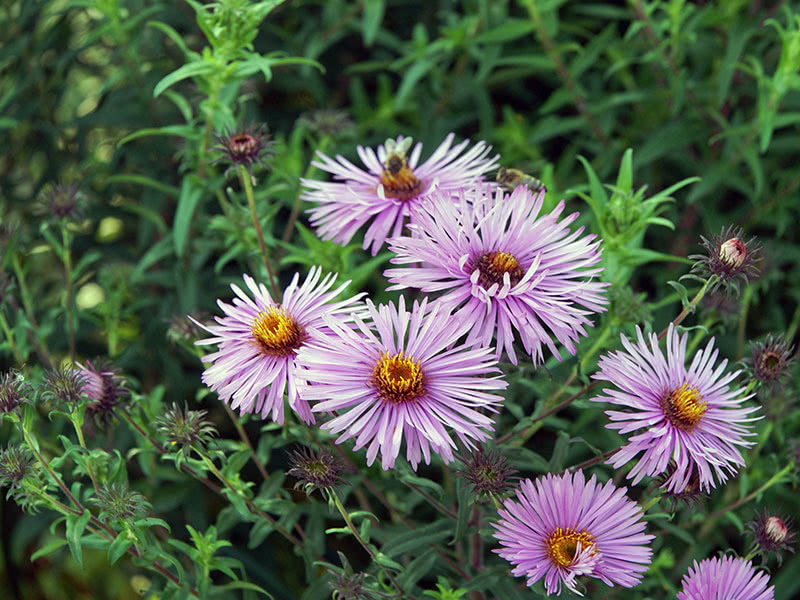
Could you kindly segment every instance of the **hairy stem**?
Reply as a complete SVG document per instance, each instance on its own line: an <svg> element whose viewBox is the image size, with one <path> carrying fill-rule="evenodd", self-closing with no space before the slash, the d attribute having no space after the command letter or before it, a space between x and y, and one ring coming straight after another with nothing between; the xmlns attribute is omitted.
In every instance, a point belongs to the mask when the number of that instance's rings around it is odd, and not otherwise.
<svg viewBox="0 0 800 600"><path fill-rule="evenodd" d="M277 299L277 295L279 290L272 269L264 240L263 233L258 217L255 202L253 189L250 175L245 167L241 164L237 166L237 172L246 195L251 212L252 219L256 232L260 249L268 275L273 296Z"/></svg>
<svg viewBox="0 0 800 600"><path fill-rule="evenodd" d="M73 293L72 270L72 262L69 235L66 225L63 223L61 229L62 233L63 255L63 261L65 272L67 298L66 299L66 315L69 345L69 352L71 360L75 362L75 327L73 311Z"/></svg>
<svg viewBox="0 0 800 600"><path fill-rule="evenodd" d="M333 488L328 488L327 491L334 504L344 520L348 528L359 543L365 550L378 567L385 573L393 585L399 593L401 597L407 597L406 593L396 580L390 571L382 566L378 560L378 557L370 545L362 538L345 508L342 504L336 492Z"/></svg>

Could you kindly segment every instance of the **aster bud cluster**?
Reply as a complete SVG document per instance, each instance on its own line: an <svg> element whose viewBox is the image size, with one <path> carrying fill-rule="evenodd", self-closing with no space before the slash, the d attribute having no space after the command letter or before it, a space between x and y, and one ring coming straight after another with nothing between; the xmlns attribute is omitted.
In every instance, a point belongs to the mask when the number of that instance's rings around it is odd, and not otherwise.
<svg viewBox="0 0 800 600"><path fill-rule="evenodd" d="M15 371L11 371L0 374L0 414L14 412L20 404L24 402L26 398L26 393L27 386L22 375Z"/></svg>

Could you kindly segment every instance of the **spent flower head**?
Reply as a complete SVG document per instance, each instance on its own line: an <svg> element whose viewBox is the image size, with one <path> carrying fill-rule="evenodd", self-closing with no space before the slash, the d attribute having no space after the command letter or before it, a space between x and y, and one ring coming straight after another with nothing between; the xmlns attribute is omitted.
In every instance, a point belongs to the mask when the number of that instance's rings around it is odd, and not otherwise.
<svg viewBox="0 0 800 600"><path fill-rule="evenodd" d="M46 186L42 192L38 201L34 206L34 210L37 214L48 216L54 220L77 221L83 216L86 201L86 197L81 193L77 183L68 183L60 182Z"/></svg>
<svg viewBox="0 0 800 600"><path fill-rule="evenodd" d="M475 493L480 496L503 496L518 478L514 475L518 472L508 464L507 458L494 449L487 452L480 446L477 451L471 452L466 458L461 455L456 457L462 464L462 468L458 469L457 473L471 484Z"/></svg>
<svg viewBox="0 0 800 600"><path fill-rule="evenodd" d="M14 446L10 445L4 449L0 450L0 487L9 487L12 493L29 471L34 460L26 449L18 445Z"/></svg>
<svg viewBox="0 0 800 600"><path fill-rule="evenodd" d="M769 335L764 341L751 343L750 350L751 356L747 361L751 369L753 378L764 384L771 384L785 381L789 374L790 366L794 359L794 346L780 337Z"/></svg>
<svg viewBox="0 0 800 600"><path fill-rule="evenodd" d="M77 404L82 398L84 387L86 383L85 376L83 371L70 365L61 365L49 370L44 377L43 386L42 397L47 400L52 401L58 404Z"/></svg>
<svg viewBox="0 0 800 600"><path fill-rule="evenodd" d="M166 437L169 444L173 446L181 446L183 450L193 447L205 447L217 433L216 427L206 419L207 411L203 410L189 410L185 403L183 409L175 402L166 412L157 419L156 427L159 432Z"/></svg>
<svg viewBox="0 0 800 600"><path fill-rule="evenodd" d="M18 371L13 370L0 374L0 414L11 413L25 400L25 393L27 386L22 375Z"/></svg>
<svg viewBox="0 0 800 600"><path fill-rule="evenodd" d="M374 591L367 583L368 574L363 572L355 573L346 556L341 552L337 552L343 567L339 567L325 562L326 569L333 576L329 584L332 591L332 600L374 600L379 597ZM383 593L379 595L383 598Z"/></svg>
<svg viewBox="0 0 800 600"><path fill-rule="evenodd" d="M345 467L336 456L324 448L317 452L307 447L301 447L290 452L290 467L288 474L298 479L293 489L303 488L307 495L318 489L333 487L345 482L340 476Z"/></svg>
<svg viewBox="0 0 800 600"><path fill-rule="evenodd" d="M130 521L144 517L149 511L151 505L142 494L132 490L124 483L111 483L113 484L100 486L96 497L91 499L92 503L99 508L101 517L108 517L114 521Z"/></svg>
<svg viewBox="0 0 800 600"><path fill-rule="evenodd" d="M753 549L757 552L763 554L765 559L769 553L775 553L779 566L782 562L782 549L794 553L794 544L795 532L793 528L793 520L783 515L777 515L765 509L762 513L756 512L753 520L747 524L747 528L753 538Z"/></svg>
<svg viewBox="0 0 800 600"><path fill-rule="evenodd" d="M276 143L269 140L266 125L263 124L257 127L253 123L232 131L226 129L222 135L215 136L219 145L211 148L224 154L216 160L230 163L234 167L241 165L249 169L254 163L266 162L269 156L275 152L272 148Z"/></svg>
<svg viewBox="0 0 800 600"><path fill-rule="evenodd" d="M738 294L740 283L748 284L749 280L757 278L760 273L761 248L755 237L745 242L742 229L729 226L723 227L719 235L712 235L710 239L701 236L701 244L706 251L706 255L690 255L689 258L696 261L691 270L693 274L703 278L715 276L717 280L708 291L712 292L720 285Z"/></svg>

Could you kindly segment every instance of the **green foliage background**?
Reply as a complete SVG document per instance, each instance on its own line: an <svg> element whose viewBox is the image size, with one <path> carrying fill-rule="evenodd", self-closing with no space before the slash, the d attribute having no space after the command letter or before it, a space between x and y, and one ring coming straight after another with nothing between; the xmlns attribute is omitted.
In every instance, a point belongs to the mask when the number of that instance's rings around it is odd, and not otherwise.
<svg viewBox="0 0 800 600"><path fill-rule="evenodd" d="M765 245L764 275L720 312L704 308L687 319L696 346L712 333L732 363L748 356L748 342L771 332L796 340L800 314L800 241L795 224L800 220L800 6L795 2L571 1L465 1L345 0L204 3L139 0L7 0L0 8L0 195L3 224L16 226L3 240L5 342L0 347L5 368L26 366L35 381L43 363L39 345L58 362L68 354L63 264L45 235L53 227L33 209L48 185L60 180L77 181L88 199L83 217L71 228L78 358L108 356L129 376L135 389L137 418L150 427L168 403L186 401L211 412L231 476L258 483L250 491L275 517L307 526L306 561L279 535L257 534L228 503L153 454L124 422L93 433L90 445L125 457L125 478L153 504L153 513L170 524L172 538L192 543L186 524L206 533L212 524L231 545L219 552L238 561L250 581L279 598L326 598L328 579L307 558L315 555L337 564L335 550L343 550L356 568L367 568L369 556L347 535L323 533L342 524L321 500L290 493L283 447L308 438L294 423L282 430L250 418L245 427L273 478L264 484L221 406L200 384L201 365L189 347L167 339L170 317L215 309L215 298L229 298L228 284L247 272L265 278L250 214L238 184L215 159L213 134L246 122L267 122L278 146L269 171L257 171L256 199L269 250L280 262L282 283L314 263L354 280L350 287L385 301L387 252L372 260L357 242L345 248L316 239L302 215L294 232L286 228L298 203L299 177L323 177L310 163L315 149L354 158L356 144L373 146L400 133L424 141L424 157L450 132L493 144L505 166L523 169L546 182L548 207L563 198L589 231L604 235L606 271L614 302L572 359L506 370L511 384L497 432L523 429L527 421L586 383L602 350L617 348L619 332L630 334L636 323L662 330L699 286L670 286L690 269L686 256L698 252L698 240L734 223ZM680 509L673 522L664 514L651 515L651 529L661 528L651 574L634 590L594 591L621 599L672 598L690 561L730 548L747 553L743 525L760 505L800 516L796 474L789 475L752 501L705 524L705 517L757 489L790 462L789 440L800 435L800 416L792 403L800 386L793 378L783 394L758 395L766 411L745 471L699 506ZM350 454L360 469L347 477L356 489L367 476L423 531L406 540L407 528L376 502L372 541L412 571L405 583L434 591L437 576L503 598L537 598L506 573L506 564L487 553L487 568L466 583L423 544L448 544L458 520L443 517L405 483L414 482L460 515L468 494L451 470L438 463L413 475L365 468L363 453ZM0 592L7 598L136 598L143 571L124 558L110 567L104 550L86 549L82 570L65 549L31 561L34 551L64 534L48 532L53 513L24 514L10 499L3 502ZM603 428L603 410L583 397L504 448L525 476L562 469L617 446L621 438ZM800 557L790 555L781 568L771 565L778 600L800 595ZM56 436L68 429L41 409L37 425L41 443L52 452L62 451ZM350 121L336 131L319 127L319 109L345 110ZM0 426L0 440L17 439L9 423ZM355 492L346 491L349 508L363 503ZM187 551L182 561L190 574L194 560ZM613 476L610 467L596 466L597 475Z"/></svg>

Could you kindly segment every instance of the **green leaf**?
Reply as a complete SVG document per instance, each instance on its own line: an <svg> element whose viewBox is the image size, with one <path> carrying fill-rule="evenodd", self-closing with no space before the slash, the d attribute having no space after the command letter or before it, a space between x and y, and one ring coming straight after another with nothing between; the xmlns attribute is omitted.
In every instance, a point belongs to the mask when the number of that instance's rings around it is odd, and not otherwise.
<svg viewBox="0 0 800 600"><path fill-rule="evenodd" d="M437 544L441 542L451 535L451 523L447 520L441 520L432 524L409 531L409 532L394 536L387 541L382 548L383 552L389 557L396 557L414 550L428 544Z"/></svg>
<svg viewBox="0 0 800 600"><path fill-rule="evenodd" d="M503 21L503 24L476 36L472 41L474 44L496 44L505 42L520 38L529 34L535 29L535 24L528 19L508 18Z"/></svg>
<svg viewBox="0 0 800 600"><path fill-rule="evenodd" d="M84 531L92 516L90 510L84 509L83 513L79 515L70 514L66 519L66 538L72 555L80 567L83 568L82 555L82 549L80 541Z"/></svg>
<svg viewBox="0 0 800 600"><path fill-rule="evenodd" d="M364 0L364 12L362 22L362 34L365 46L370 47L373 43L380 28L383 18L385 10L385 4L384 0Z"/></svg>
<svg viewBox="0 0 800 600"><path fill-rule="evenodd" d="M629 194L632 192L633 184L633 179L632 158L633 150L629 147L625 152L622 159L617 180L616 186L625 193Z"/></svg>
<svg viewBox="0 0 800 600"><path fill-rule="evenodd" d="M109 176L106 180L107 183L128 183L150 187L158 190L166 194L174 197L178 197L180 191L176 187L167 185L148 177L141 175L126 175L115 175Z"/></svg>
<svg viewBox="0 0 800 600"><path fill-rule="evenodd" d="M196 131L192 126L186 125L172 125L156 128L144 128L126 136L117 143L117 148L133 140L143 137L161 135L182 137L187 139L196 137Z"/></svg>
<svg viewBox="0 0 800 600"><path fill-rule="evenodd" d="M195 210L203 194L204 190L203 182L194 174L190 174L184 178L182 185L175 216L173 227L173 240L176 253L179 257L183 257L188 239L191 224Z"/></svg>
<svg viewBox="0 0 800 600"><path fill-rule="evenodd" d="M48 544L38 550L31 555L31 563L39 558L47 555L61 548L68 544L67 540L63 539L59 539Z"/></svg>
<svg viewBox="0 0 800 600"><path fill-rule="evenodd" d="M123 532L118 535L110 545L107 552L109 561L111 565L115 564L127 551L133 544L131 540L128 536L127 532Z"/></svg>
<svg viewBox="0 0 800 600"><path fill-rule="evenodd" d="M457 481L457 493L458 507L456 525L455 531L453 539L450 543L451 545L461 540L466 532L468 519L471 511L474 505L473 487L469 484L465 483L460 477Z"/></svg>
<svg viewBox="0 0 800 600"><path fill-rule="evenodd" d="M153 91L153 97L158 97L162 92L181 80L202 75L209 75L218 69L217 65L205 61L201 62L199 61L186 64L161 79L155 87Z"/></svg>

